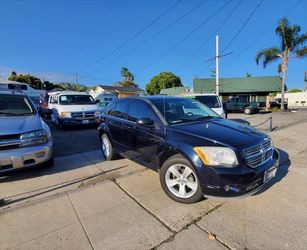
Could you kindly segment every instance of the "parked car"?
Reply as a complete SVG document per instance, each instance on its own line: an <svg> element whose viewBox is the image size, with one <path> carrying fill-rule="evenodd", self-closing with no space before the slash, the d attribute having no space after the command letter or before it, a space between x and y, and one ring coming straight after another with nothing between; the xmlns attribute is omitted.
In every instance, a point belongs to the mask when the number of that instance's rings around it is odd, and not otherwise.
<svg viewBox="0 0 307 250"><path fill-rule="evenodd" d="M214 111L219 115L224 118L225 118L225 114L223 106L218 95L213 93L205 93L201 94L189 94L185 96L188 97L195 99L213 110Z"/></svg>
<svg viewBox="0 0 307 250"><path fill-rule="evenodd" d="M270 109L275 108L280 109L281 107L281 98L274 98L274 99L270 101ZM288 107L287 98L286 100L285 98L284 105L284 107L287 111Z"/></svg>
<svg viewBox="0 0 307 250"><path fill-rule="evenodd" d="M83 92L63 91L61 92L54 92L49 94L50 96L48 105L52 112L51 119L53 123L57 125L62 129L69 125L79 125L98 124L98 120L101 112L99 110L99 101L94 100L92 96L87 93Z"/></svg>
<svg viewBox="0 0 307 250"><path fill-rule="evenodd" d="M139 163L156 170L159 172L161 185L166 194L176 201L187 203L197 202L204 196L208 197L212 196L231 197L246 195L258 191L269 180L274 177L279 163L279 152L275 149L270 137L263 133L247 125L223 119L209 108L195 100L189 98L158 96L154 97L135 97L119 99L111 103L102 114L103 121L99 128L99 135L103 155L108 160L114 159L118 153Z"/></svg>
<svg viewBox="0 0 307 250"><path fill-rule="evenodd" d="M39 165L52 166L53 162L52 154L53 144L51 133L49 128L39 115L37 110L27 95L20 91L0 91L0 173L6 172L26 167L30 167Z"/></svg>
<svg viewBox="0 0 307 250"><path fill-rule="evenodd" d="M46 92L48 91L44 92L40 95L39 106L39 111L40 115L46 118L50 118L52 113L52 111L49 107L49 102L50 92Z"/></svg>
<svg viewBox="0 0 307 250"><path fill-rule="evenodd" d="M227 113L232 112L242 112L242 110L245 114L249 115L253 113L258 113L259 111L259 103L257 102L249 102L244 99L245 98L237 97L231 97L227 102L226 101L224 105Z"/></svg>

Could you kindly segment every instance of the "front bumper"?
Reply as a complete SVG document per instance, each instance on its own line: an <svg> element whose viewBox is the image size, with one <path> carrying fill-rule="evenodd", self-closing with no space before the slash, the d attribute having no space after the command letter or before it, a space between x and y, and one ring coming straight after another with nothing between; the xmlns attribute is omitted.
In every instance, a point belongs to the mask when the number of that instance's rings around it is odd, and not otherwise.
<svg viewBox="0 0 307 250"><path fill-rule="evenodd" d="M220 168L206 167L204 165L200 175L202 191L206 197L212 196L228 198L233 197L247 196L257 192L266 184L265 175L266 171L269 171L279 167L279 153L275 148L272 160L255 169L251 168L246 165L239 166L234 168Z"/></svg>
<svg viewBox="0 0 307 250"><path fill-rule="evenodd" d="M51 138L47 143L39 145L19 148L0 151L0 173L8 172L14 170L20 169L26 167L30 167L42 164L46 162L52 158L53 142Z"/></svg>
<svg viewBox="0 0 307 250"><path fill-rule="evenodd" d="M98 117L96 118L86 119L82 119L66 118L61 118L60 121L65 125L84 125L99 124L99 119Z"/></svg>

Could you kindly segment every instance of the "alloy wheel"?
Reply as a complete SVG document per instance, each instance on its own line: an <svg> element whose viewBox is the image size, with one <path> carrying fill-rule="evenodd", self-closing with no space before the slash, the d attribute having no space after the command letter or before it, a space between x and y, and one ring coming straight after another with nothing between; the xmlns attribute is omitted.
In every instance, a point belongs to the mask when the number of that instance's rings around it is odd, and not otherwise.
<svg viewBox="0 0 307 250"><path fill-rule="evenodd" d="M110 144L109 140L105 137L103 137L102 140L102 150L105 157L105 158L109 158L108 157L110 154Z"/></svg>
<svg viewBox="0 0 307 250"><path fill-rule="evenodd" d="M165 176L165 182L167 187L171 193L177 197L185 199L190 197L194 195L196 193L198 186L198 180L193 170L189 167L185 165L181 164L177 164L170 166L167 170Z"/></svg>

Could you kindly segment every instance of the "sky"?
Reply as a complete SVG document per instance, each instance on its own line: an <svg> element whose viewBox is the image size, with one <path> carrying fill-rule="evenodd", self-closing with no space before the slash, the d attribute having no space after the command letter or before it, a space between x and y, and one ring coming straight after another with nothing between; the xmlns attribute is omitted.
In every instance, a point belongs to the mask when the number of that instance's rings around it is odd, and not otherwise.
<svg viewBox="0 0 307 250"><path fill-rule="evenodd" d="M210 59L215 58L215 34L219 35L219 52L221 56L219 64L220 77L245 77L248 72L253 76L277 76L278 61L271 63L265 68L255 63L255 56L260 49L281 45L274 31L280 18L287 17L291 24L300 24L302 33L307 31L307 0L169 0L23 0L0 0L0 73L3 80L13 70L21 74L28 73L53 82L78 82L88 86L100 84L111 85L121 80L120 69L126 66L135 76L135 81L142 89L156 75L164 71L169 71L180 77L184 85L192 86L193 78L210 78L216 63ZM287 88L304 88L304 74L307 70L307 58L290 60L287 74Z"/></svg>

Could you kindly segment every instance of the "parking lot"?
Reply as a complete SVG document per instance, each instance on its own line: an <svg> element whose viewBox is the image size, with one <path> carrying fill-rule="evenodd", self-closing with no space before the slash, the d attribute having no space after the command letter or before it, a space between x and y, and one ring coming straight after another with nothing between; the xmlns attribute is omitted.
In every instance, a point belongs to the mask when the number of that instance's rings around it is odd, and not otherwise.
<svg viewBox="0 0 307 250"><path fill-rule="evenodd" d="M164 194L160 186L158 174L127 159L121 159L109 162L104 161L99 150L99 142L96 128L75 128L62 131L53 125L50 125L54 139L55 166L50 169L32 169L0 178L0 197L4 198L0 214L0 241L1 249L118 249L296 249L305 249L307 244L307 216L305 211L307 202L306 165L305 160L307 156L307 112L288 113L273 113L248 116L241 114L229 114L230 119L246 119L253 125L257 125L272 116L274 129L269 133L281 154L281 165L276 177L265 190L253 196L243 199L206 199L196 204L186 205L174 202ZM263 123L261 129L267 130L267 125Z"/></svg>

